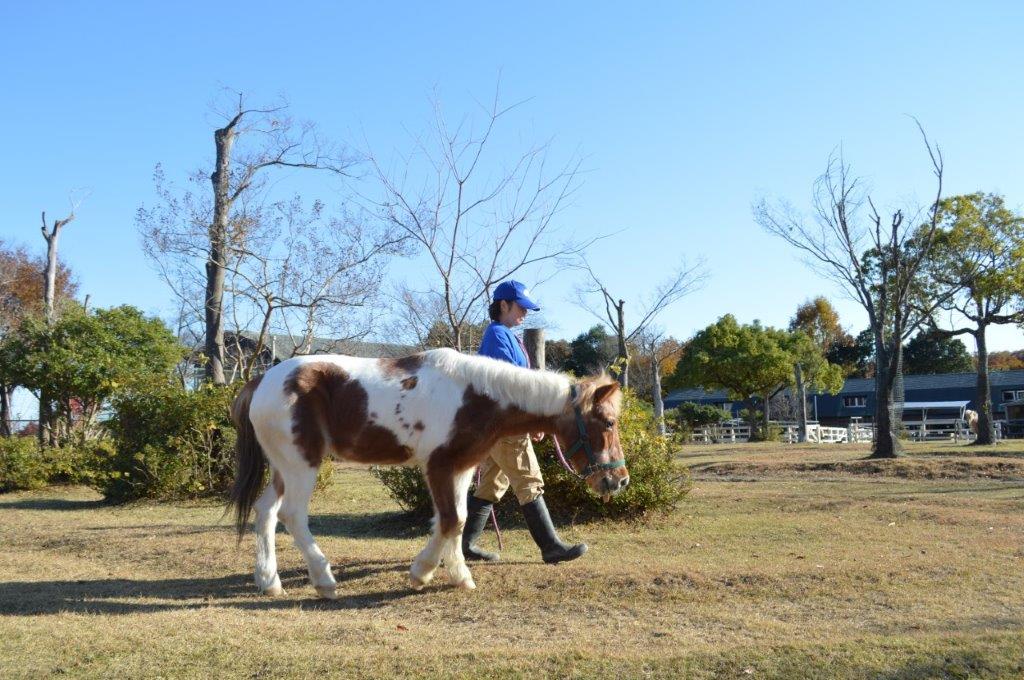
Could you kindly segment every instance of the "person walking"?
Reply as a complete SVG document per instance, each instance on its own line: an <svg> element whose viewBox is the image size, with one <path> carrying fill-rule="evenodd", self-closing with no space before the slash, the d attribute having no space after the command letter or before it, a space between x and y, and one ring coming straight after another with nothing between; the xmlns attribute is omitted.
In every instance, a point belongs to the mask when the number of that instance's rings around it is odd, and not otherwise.
<svg viewBox="0 0 1024 680"><path fill-rule="evenodd" d="M555 530L543 496L543 480L532 442L543 440L543 432L532 436L504 438L498 442L481 465L478 485L473 495L468 498L467 519L462 540L463 553L467 560L496 561L500 556L476 547L475 543L483 532L493 507L511 486L519 502L531 536L540 549L543 561L550 564L576 559L588 551L585 543L570 545L561 541ZM479 354L529 368L529 360L522 342L510 329L522 324L529 311L539 311L539 306L530 298L528 289L519 281L507 280L495 288L489 314L492 322L483 334Z"/></svg>

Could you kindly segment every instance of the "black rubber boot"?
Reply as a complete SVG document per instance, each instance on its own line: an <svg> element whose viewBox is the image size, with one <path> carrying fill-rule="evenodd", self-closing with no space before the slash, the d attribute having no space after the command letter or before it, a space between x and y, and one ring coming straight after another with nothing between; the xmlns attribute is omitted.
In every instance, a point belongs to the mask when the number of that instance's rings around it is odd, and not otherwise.
<svg viewBox="0 0 1024 680"><path fill-rule="evenodd" d="M541 496L533 501L521 506L524 515L532 538L541 549L543 562L550 564L577 559L587 552L588 548L586 544L569 545L562 542L558 537L550 517L544 498Z"/></svg>
<svg viewBox="0 0 1024 680"><path fill-rule="evenodd" d="M492 504L486 501L471 495L468 500L467 517L466 524L462 536L462 547L464 558L468 561L496 561L500 558L498 554L479 549L473 545L479 538L482 533L491 514Z"/></svg>

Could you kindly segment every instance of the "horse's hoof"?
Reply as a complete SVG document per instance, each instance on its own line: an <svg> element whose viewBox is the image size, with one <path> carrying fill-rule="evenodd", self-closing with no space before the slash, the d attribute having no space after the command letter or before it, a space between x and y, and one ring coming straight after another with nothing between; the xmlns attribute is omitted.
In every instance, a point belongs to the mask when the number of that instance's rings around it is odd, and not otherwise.
<svg viewBox="0 0 1024 680"><path fill-rule="evenodd" d="M460 590L467 591L471 591L476 589L476 584L472 578L468 578L455 585Z"/></svg>
<svg viewBox="0 0 1024 680"><path fill-rule="evenodd" d="M263 590L263 594L272 597L282 597L287 594L281 585L275 584Z"/></svg>
<svg viewBox="0 0 1024 680"><path fill-rule="evenodd" d="M336 586L316 586L316 590L318 595L321 599L336 600L338 597L336 590Z"/></svg>
<svg viewBox="0 0 1024 680"><path fill-rule="evenodd" d="M414 575L409 575L409 581L411 588L415 591L422 591L428 582Z"/></svg>

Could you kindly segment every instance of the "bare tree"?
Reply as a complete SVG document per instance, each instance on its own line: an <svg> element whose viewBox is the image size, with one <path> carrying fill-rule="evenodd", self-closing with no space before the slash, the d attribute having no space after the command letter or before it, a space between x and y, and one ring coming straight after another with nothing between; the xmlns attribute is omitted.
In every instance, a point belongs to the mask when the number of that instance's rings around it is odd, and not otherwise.
<svg viewBox="0 0 1024 680"><path fill-rule="evenodd" d="M299 196L270 206L260 234L251 239L252 243L231 260L238 263L230 269L228 291L234 316L243 308L255 314L259 329L252 351L245 351L240 344L241 334L235 332L235 367L247 380L262 356L273 330L286 334L290 341L282 350L282 357L311 352L315 331L328 332L337 343L365 337L372 329L374 306L379 300L384 271L384 256L401 254L404 238L393 230L368 228L362 216L324 219L322 203L314 202L311 210L305 211ZM249 326L236 321L235 329ZM362 314L358 322L352 318L352 314Z"/></svg>
<svg viewBox="0 0 1024 680"><path fill-rule="evenodd" d="M558 240L556 220L579 185L580 160L574 159L556 169L549 169L547 144L530 147L501 169L488 158L497 125L518 105L502 106L497 91L490 107L483 107L485 120L481 130L475 132L470 121L464 120L452 128L435 100L433 126L425 139L417 141L414 153L400 159L394 172L372 151L367 154L383 192L381 197L370 199L387 222L408 237L417 253L430 264L430 281L425 291L404 283L397 291L398 304L408 308L403 321L415 325L414 335L425 337L438 319L446 326L451 347L461 350L467 346L470 328L482 319L494 285L523 272L535 274L545 266L579 254L593 241Z"/></svg>
<svg viewBox="0 0 1024 680"><path fill-rule="evenodd" d="M653 405L653 414L657 431L661 435L667 434L664 416L664 403L662 393L662 367L665 362L682 351L683 346L671 338L666 339L662 329L649 326L637 334L635 341L640 350L646 357L649 363L651 397Z"/></svg>
<svg viewBox="0 0 1024 680"><path fill-rule="evenodd" d="M684 262L648 295L638 314L639 321L631 326L626 324L625 300L612 294L606 285L596 274L586 258L579 257L574 267L585 271L588 280L576 286L575 297L578 305L589 312L603 323L608 323L617 338L618 356L616 362L619 381L624 388L629 385L629 345L635 338L644 333L660 314L673 304L702 287L708 278L703 261L690 264ZM598 308L592 301L596 296L603 305L603 309Z"/></svg>
<svg viewBox="0 0 1024 680"><path fill-rule="evenodd" d="M146 251L179 296L195 297L201 279L207 378L217 384L224 384L224 298L226 275L244 246L265 198L269 170L295 168L322 170L344 175L354 163L353 158L331 145L321 142L312 123L296 123L288 115L288 104L283 101L264 107L249 107L241 93L230 93L230 106L217 112L225 123L213 132L215 155L214 167L208 178L212 188L211 194L177 193L164 185L161 170L157 171L157 189L163 204L154 209L140 208L137 219ZM190 179L198 184L206 174L199 170ZM204 263L198 272L197 261Z"/></svg>
<svg viewBox="0 0 1024 680"><path fill-rule="evenodd" d="M47 324L52 324L56 318L55 299L57 288L58 258L58 242L62 229L75 219L76 202L72 201L72 207L67 217L55 220L48 226L45 210L41 216L41 233L47 244L46 264L42 273L44 282L44 313ZM38 439L41 447L54 442L54 408L51 396L42 391L39 396L39 420Z"/></svg>
<svg viewBox="0 0 1024 680"><path fill-rule="evenodd" d="M940 148L932 145L918 123L936 177L936 199L921 218L916 214L906 220L903 210L897 209L884 220L858 179L852 176L842 157L831 156L825 172L815 183L813 223L809 224L787 203L771 205L763 199L754 206L754 219L767 231L778 236L803 253L814 270L837 283L866 310L874 337L876 364L875 442L871 458L895 458L897 450L893 419L894 385L901 372L902 344L926 319L938 301L933 299L921 305L923 267L931 250L938 224L938 209L942 191L943 163ZM917 229L923 220L925 227Z"/></svg>

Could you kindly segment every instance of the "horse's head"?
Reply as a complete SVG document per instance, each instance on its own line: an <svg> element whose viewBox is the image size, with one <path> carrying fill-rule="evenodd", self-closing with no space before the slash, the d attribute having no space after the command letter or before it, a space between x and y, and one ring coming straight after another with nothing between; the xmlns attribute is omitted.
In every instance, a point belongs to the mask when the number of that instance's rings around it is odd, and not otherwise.
<svg viewBox="0 0 1024 680"><path fill-rule="evenodd" d="M572 386L572 397L566 411L559 420L559 439L566 444L565 454L570 464L585 480L592 490L606 500L625 489L629 483L629 476L620 442L618 424L622 399L622 394L618 382L606 376L584 380Z"/></svg>

